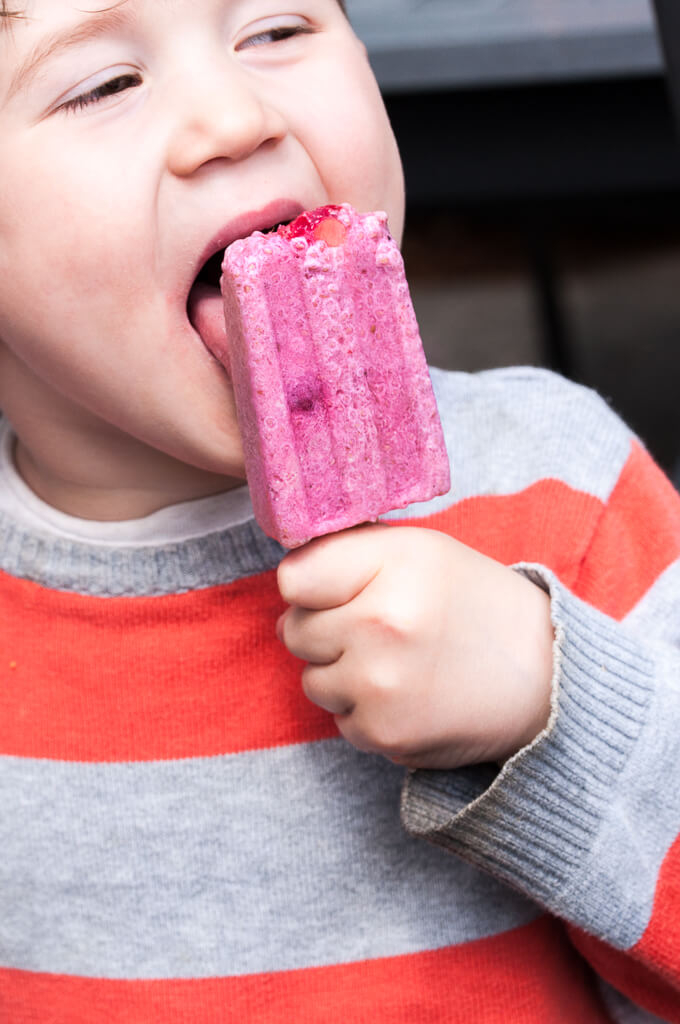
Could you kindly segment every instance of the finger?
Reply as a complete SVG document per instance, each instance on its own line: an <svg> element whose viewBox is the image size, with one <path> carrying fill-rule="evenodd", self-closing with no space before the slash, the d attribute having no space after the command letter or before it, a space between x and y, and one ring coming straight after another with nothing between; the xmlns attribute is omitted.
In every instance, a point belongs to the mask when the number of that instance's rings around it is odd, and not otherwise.
<svg viewBox="0 0 680 1024"><path fill-rule="evenodd" d="M342 665L342 659L330 665L307 665L302 674L302 687L305 694L312 703L336 716L342 716L351 715L354 705L350 690L351 686L344 673L338 666Z"/></svg>
<svg viewBox="0 0 680 1024"><path fill-rule="evenodd" d="M330 664L338 660L343 653L342 632L342 625L337 614L338 608L327 611L315 611L293 606L280 617L277 624L277 634L289 651L295 656L310 663L324 665Z"/></svg>
<svg viewBox="0 0 680 1024"><path fill-rule="evenodd" d="M355 706L350 713L336 716L336 722L339 732L352 746L366 753L378 754L398 766L411 769L422 768L442 768L450 764L452 755L450 750L445 750L437 746L415 746L405 738L390 738L389 733L380 723L366 721L359 707Z"/></svg>
<svg viewBox="0 0 680 1024"><path fill-rule="evenodd" d="M365 588L380 570L383 558L383 535L389 532L389 527L376 524L369 524L321 537L289 553L279 565L277 579L282 598L288 603L311 609L330 609L347 603Z"/></svg>

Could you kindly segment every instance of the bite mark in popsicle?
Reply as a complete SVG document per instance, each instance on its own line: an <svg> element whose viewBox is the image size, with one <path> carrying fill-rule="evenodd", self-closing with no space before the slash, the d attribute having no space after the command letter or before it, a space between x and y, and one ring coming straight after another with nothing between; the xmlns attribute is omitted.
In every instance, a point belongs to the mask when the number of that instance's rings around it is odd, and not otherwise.
<svg viewBox="0 0 680 1024"><path fill-rule="evenodd" d="M387 511L430 498L449 490L449 465L437 409L398 247L388 232L385 213L359 214L346 204L309 211L270 234L257 233L233 243L225 253L222 281L230 366L254 512L262 529L287 547L296 547L313 537L376 519Z"/></svg>

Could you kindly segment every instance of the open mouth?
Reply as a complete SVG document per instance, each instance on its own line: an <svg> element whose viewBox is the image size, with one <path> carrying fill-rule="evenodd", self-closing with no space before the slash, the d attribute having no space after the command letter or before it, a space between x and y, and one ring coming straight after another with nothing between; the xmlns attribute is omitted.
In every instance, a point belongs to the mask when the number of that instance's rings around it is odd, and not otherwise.
<svg viewBox="0 0 680 1024"><path fill-rule="evenodd" d="M203 264L196 277L189 293L187 304L187 312L190 323L198 333L206 348L229 370L229 356L220 284L225 248L218 248ZM274 232L294 219L293 217L286 220L277 221L270 226L259 229L265 234Z"/></svg>
<svg viewBox="0 0 680 1024"><path fill-rule="evenodd" d="M226 249L220 249L214 255L210 257L202 267L194 283L194 287L198 284L202 284L212 288L219 289L221 273L221 268Z"/></svg>
<svg viewBox="0 0 680 1024"><path fill-rule="evenodd" d="M201 268L196 278L192 287L192 291L198 286L203 286L214 289L220 289L221 270L226 248L221 248L208 258ZM270 234L275 232L291 223L294 218L286 220L278 221L268 228L261 229L263 234Z"/></svg>

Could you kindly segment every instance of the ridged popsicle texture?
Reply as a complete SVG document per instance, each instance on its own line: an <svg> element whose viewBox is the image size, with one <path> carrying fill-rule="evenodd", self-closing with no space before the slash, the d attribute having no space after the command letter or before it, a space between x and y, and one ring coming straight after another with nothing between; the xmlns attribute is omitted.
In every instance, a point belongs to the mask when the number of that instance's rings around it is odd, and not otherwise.
<svg viewBox="0 0 680 1024"><path fill-rule="evenodd" d="M399 249L389 233L384 212L361 215L345 204L312 211L272 233L256 233L229 246L224 257L222 284L232 378L254 512L260 527L288 549L317 536L375 519L385 512L447 492L450 485L447 452Z"/></svg>

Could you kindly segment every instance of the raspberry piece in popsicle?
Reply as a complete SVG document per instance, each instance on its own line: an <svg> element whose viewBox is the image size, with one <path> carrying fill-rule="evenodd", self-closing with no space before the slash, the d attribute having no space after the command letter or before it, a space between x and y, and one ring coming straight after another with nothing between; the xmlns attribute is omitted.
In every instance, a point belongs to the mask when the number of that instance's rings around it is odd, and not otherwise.
<svg viewBox="0 0 680 1024"><path fill-rule="evenodd" d="M290 549L314 537L378 518L387 511L449 491L449 461L399 249L389 234L385 213L359 214L345 204L312 210L270 234L256 233L231 245L224 256L222 284L229 350L229 361L245 455L246 470L256 518L264 531Z"/></svg>

